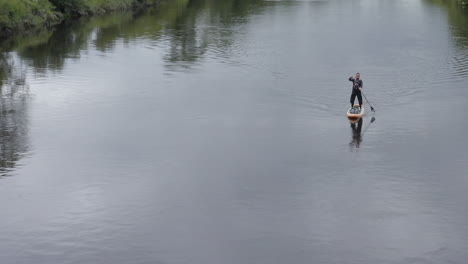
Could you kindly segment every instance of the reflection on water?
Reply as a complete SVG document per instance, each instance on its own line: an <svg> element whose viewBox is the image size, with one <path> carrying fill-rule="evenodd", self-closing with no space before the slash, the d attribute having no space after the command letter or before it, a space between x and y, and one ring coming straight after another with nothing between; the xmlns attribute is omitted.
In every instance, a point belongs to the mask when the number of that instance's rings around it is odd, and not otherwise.
<svg viewBox="0 0 468 264"><path fill-rule="evenodd" d="M188 67L204 56L209 47L215 53L222 53L224 57L239 30L235 25L245 22L248 16L252 15L254 10L258 11L261 5L267 5L265 1L255 0L235 0L221 1L199 0L177 0L173 1L164 1L160 6L145 11L141 10L134 12L124 12L102 17L84 18L79 21L67 22L59 26L51 33L43 33L34 39L18 37L14 40L10 40L2 45L4 50L17 50L20 58L26 61L37 72L62 70L66 59L79 59L83 52L93 47L102 52L107 52L113 49L117 41L124 41L124 43L131 44L133 40L140 38L153 40L154 45L158 45L158 41L166 41L170 44L165 57L168 67L174 70L179 66L183 68Z"/></svg>
<svg viewBox="0 0 468 264"><path fill-rule="evenodd" d="M373 116L370 120L369 122L363 130L363 124L365 119L364 117L356 119L349 119L352 135L352 139L350 143L349 144L352 150L359 148L363 140L363 136L375 121L377 119Z"/></svg>
<svg viewBox="0 0 468 264"><path fill-rule="evenodd" d="M453 70L453 76L462 78L468 74L468 7L461 5L460 1L454 0L425 0L425 1L434 5L440 6L447 10L448 15L447 15L450 26L450 31L453 36L454 50L452 51L450 64Z"/></svg>
<svg viewBox="0 0 468 264"><path fill-rule="evenodd" d="M178 69L189 68L209 53L227 62L236 61L229 50L238 48L233 46L241 31L242 25L265 7L272 5L276 2L256 0L229 0L223 1L201 0L175 0L173 1L164 1L160 6L146 10L119 13L103 17L84 18L79 21L67 22L58 27L52 32L42 32L32 37L20 37L6 41L0 45L5 50L16 50L19 56L31 66L34 71L40 72L62 70L66 59L79 59L90 47L102 52L112 51L119 40L130 45L137 39L151 39L154 46L160 45L162 40L168 43L164 58L169 71L174 71ZM468 42L468 8L462 9L455 1L425 0L427 2L444 6L448 11L455 43L458 49L451 62L458 75L466 75L468 70L468 56L466 47ZM325 3L321 1L311 1L311 3Z"/></svg>
<svg viewBox="0 0 468 264"><path fill-rule="evenodd" d="M362 140L361 133L363 121L363 118L358 118L358 120L350 120L350 122L352 133L352 141L350 142L350 146L355 146L353 147L359 148Z"/></svg>
<svg viewBox="0 0 468 264"><path fill-rule="evenodd" d="M28 86L26 82L25 72L13 66L12 59L6 54L0 52L0 177L7 176L10 170L16 167L19 160L28 150L28 133L27 114Z"/></svg>
<svg viewBox="0 0 468 264"><path fill-rule="evenodd" d="M26 77L27 69L37 74L60 73L68 60L78 60L92 48L103 53L111 51L115 48L117 42L121 41L127 45L132 45L133 41L140 39L152 40L154 45L159 45L163 40L169 43L167 51L163 58L169 71L176 71L180 69L189 68L204 56L209 49L227 60L230 47L239 29L234 25L243 23L258 7L268 3L258 0L232 0L222 1L200 0L175 0L165 1L157 7L146 10L142 10L117 13L103 17L83 18L78 21L65 22L51 31L41 31L35 35L29 36L18 36L0 43L0 61L1 117L0 121L1 137L1 167L4 172L9 168L13 168L17 162L28 149L27 128L27 103L28 87ZM13 65L12 54L20 61L22 65Z"/></svg>
<svg viewBox="0 0 468 264"><path fill-rule="evenodd" d="M451 27L452 32L455 36L455 39L461 47L466 47L468 39L468 8L461 5L460 1L454 0L424 0L427 2L439 6L443 7L448 13L448 17Z"/></svg>
<svg viewBox="0 0 468 264"><path fill-rule="evenodd" d="M186 67L192 63L204 56L208 49L216 55L220 55L225 59L229 59L230 55L229 50L234 42L236 36L239 32L237 25L244 23L248 17L254 14L253 11L258 12L260 6L267 4L263 1L254 0L252 1L240 1L236 0L222 1L216 1L196 0L187 2L186 8L180 14L165 30L165 32L170 44L170 48L165 58L169 67L180 65Z"/></svg>

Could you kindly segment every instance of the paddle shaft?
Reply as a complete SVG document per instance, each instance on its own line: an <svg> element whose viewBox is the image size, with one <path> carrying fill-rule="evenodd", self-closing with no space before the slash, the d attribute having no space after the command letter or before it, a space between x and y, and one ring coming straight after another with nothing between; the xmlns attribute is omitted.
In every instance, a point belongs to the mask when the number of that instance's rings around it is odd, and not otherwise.
<svg viewBox="0 0 468 264"><path fill-rule="evenodd" d="M367 102L370 106L371 107L371 111L375 111L375 110L372 106L367 98L363 92L361 90L362 95L363 95Z"/></svg>

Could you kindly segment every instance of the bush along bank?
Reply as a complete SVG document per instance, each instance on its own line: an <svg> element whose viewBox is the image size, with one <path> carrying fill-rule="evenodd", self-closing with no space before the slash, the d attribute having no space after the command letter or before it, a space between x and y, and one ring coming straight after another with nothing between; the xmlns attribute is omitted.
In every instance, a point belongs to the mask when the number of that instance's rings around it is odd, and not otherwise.
<svg viewBox="0 0 468 264"><path fill-rule="evenodd" d="M39 26L48 25L56 23L62 19L61 13L55 11L54 5L47 0L0 0L0 36L7 36L16 32L21 32L27 29Z"/></svg>
<svg viewBox="0 0 468 264"><path fill-rule="evenodd" d="M115 10L124 9L128 9L133 7L155 5L158 0L0 0L0 38L4 38L17 33L25 32L31 29L45 26L49 27L61 22L65 18L69 18L101 14Z"/></svg>

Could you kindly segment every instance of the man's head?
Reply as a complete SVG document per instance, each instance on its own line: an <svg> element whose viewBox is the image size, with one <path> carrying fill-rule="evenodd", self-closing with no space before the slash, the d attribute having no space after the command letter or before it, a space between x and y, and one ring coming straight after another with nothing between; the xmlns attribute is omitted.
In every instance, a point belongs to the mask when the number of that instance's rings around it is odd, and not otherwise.
<svg viewBox="0 0 468 264"><path fill-rule="evenodd" d="M360 79L360 73L356 73L356 79Z"/></svg>

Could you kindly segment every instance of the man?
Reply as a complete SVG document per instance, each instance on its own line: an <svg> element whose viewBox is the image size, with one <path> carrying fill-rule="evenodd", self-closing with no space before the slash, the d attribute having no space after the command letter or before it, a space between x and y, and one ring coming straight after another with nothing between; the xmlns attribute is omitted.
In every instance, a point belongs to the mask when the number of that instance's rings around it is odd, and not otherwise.
<svg viewBox="0 0 468 264"><path fill-rule="evenodd" d="M361 79L360 78L360 73L356 73L356 74L355 78L351 77L350 76L349 81L353 82L353 84L352 93L350 99L351 107L353 107L356 96L357 96L359 103L359 107L361 110L362 104L362 95L361 90L362 92L363 83Z"/></svg>

